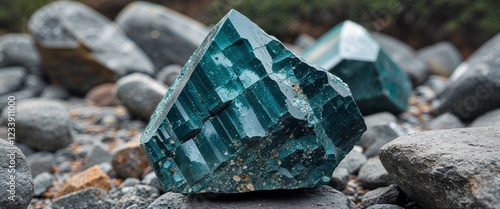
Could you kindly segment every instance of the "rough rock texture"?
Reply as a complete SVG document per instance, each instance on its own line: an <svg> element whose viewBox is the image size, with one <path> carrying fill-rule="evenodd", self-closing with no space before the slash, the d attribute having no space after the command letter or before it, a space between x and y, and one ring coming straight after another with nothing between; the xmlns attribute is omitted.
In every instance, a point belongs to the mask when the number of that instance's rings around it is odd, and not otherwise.
<svg viewBox="0 0 500 209"><path fill-rule="evenodd" d="M140 48L126 36L124 32L115 24L97 12L79 2L73 1L58 1L46 5L35 12L31 17L28 25L36 43L46 75L55 83L65 87L72 93L83 95L92 88L102 83L113 82L124 75L137 72L153 75L154 71L152 63Z"/></svg>
<svg viewBox="0 0 500 209"><path fill-rule="evenodd" d="M425 62L431 67L433 74L441 76L448 77L452 74L457 67L462 61L462 57L460 53L456 47L449 42L440 42L423 48L417 51L417 58Z"/></svg>
<svg viewBox="0 0 500 209"><path fill-rule="evenodd" d="M500 109L496 109L485 113L474 120L470 125L470 127L474 127L493 126L500 126Z"/></svg>
<svg viewBox="0 0 500 209"><path fill-rule="evenodd" d="M16 105L16 129L17 127L16 137L18 141L31 147L38 150L53 151L63 148L73 142L70 130L71 130L71 123L68 111L65 106L56 100L42 99L26 99L28 100L18 101ZM7 113L7 109L3 110L2 117L6 118Z"/></svg>
<svg viewBox="0 0 500 209"><path fill-rule="evenodd" d="M139 143L134 142L130 142L114 149L112 153L112 159L111 163L114 170L118 176L126 178L128 177L141 178L144 171L148 166L148 160L143 151L139 145Z"/></svg>
<svg viewBox="0 0 500 209"><path fill-rule="evenodd" d="M404 208L397 205L389 204L376 204L378 205L373 205L365 209L404 209Z"/></svg>
<svg viewBox="0 0 500 209"><path fill-rule="evenodd" d="M92 209L107 209L111 208L115 203L109 200L107 195L105 191L101 189L95 188L89 188L57 198L49 205L44 209L81 209L87 208Z"/></svg>
<svg viewBox="0 0 500 209"><path fill-rule="evenodd" d="M40 67L40 62L38 53L35 47L33 39L31 35L25 34L8 34L0 36L0 67L11 66L22 66L29 70L26 71L41 78L44 78L44 74Z"/></svg>
<svg viewBox="0 0 500 209"><path fill-rule="evenodd" d="M71 193L92 187L102 189L108 192L111 188L111 184L109 176L98 166L96 165L78 173L67 180L62 184L55 196L55 198Z"/></svg>
<svg viewBox="0 0 500 209"><path fill-rule="evenodd" d="M147 2L138 1L128 5L119 15L116 19L117 23L121 26L128 36L138 44L153 61L157 71L170 64L184 65L193 52L198 48L208 33L209 30L202 24L173 10L167 8L163 6Z"/></svg>
<svg viewBox="0 0 500 209"><path fill-rule="evenodd" d="M398 188L397 185L389 185L391 186L384 187L380 187L376 189L370 191L366 193L363 197L361 204L363 208L378 204L396 204L398 200L399 196L400 193Z"/></svg>
<svg viewBox="0 0 500 209"><path fill-rule="evenodd" d="M500 69L500 49L500 34L497 34L473 54L469 58L466 62L462 63L455 71L451 77L444 90L442 90L433 103L433 106L436 114L439 115L445 112L450 112L463 120L472 120L489 111L500 107Z"/></svg>
<svg viewBox="0 0 500 209"><path fill-rule="evenodd" d="M126 209L131 206L135 205L139 208L147 208L155 199L159 197L159 193L157 189L153 187L145 185L138 185L131 187L125 187L120 190L123 194L114 206L114 209Z"/></svg>
<svg viewBox="0 0 500 209"><path fill-rule="evenodd" d="M500 162L500 127L486 127L484 128L474 128L445 130L422 132L401 137L384 146L381 151L380 157L385 167L401 189L419 204L425 208L455 209L460 208L500 208L500 166L497 162Z"/></svg>
<svg viewBox="0 0 500 209"><path fill-rule="evenodd" d="M206 195L202 194L196 195L185 195L169 192L161 196L150 205L147 209L162 209L166 208L175 209L203 208L220 209L244 209L267 208L283 208L292 209L315 208L355 209L357 209L353 202L340 192L328 186L321 186L321 187L310 189L287 190L275 191L262 191L242 194L222 195Z"/></svg>
<svg viewBox="0 0 500 209"><path fill-rule="evenodd" d="M278 41L264 32L256 25L236 11L232 10L216 25L200 48L195 52L156 110L141 139L142 148L147 154L160 180L167 191L186 193L234 193L262 190L290 189L316 186L328 183L335 167L351 149L365 130L364 122L346 84L333 75L319 68L310 65L289 51Z"/></svg>
<svg viewBox="0 0 500 209"><path fill-rule="evenodd" d="M34 185L31 173L26 159L22 152L9 141L0 138L0 153L3 155L0 158L0 178L2 179L0 182L0 203L0 208L19 209L23 209L27 208L31 201L34 190Z"/></svg>
<svg viewBox="0 0 500 209"><path fill-rule="evenodd" d="M164 85L153 79L145 75L136 73L126 76L117 81L117 91L116 96L122 105L124 105L131 114L140 118L147 121L149 120L155 109L167 91L167 89Z"/></svg>
<svg viewBox="0 0 500 209"><path fill-rule="evenodd" d="M411 93L411 83L406 74L380 46L362 26L351 21L344 21L336 26L319 38L317 42L302 53L302 57L307 61L322 67L331 73L337 76L347 83L359 108L364 115L387 111L397 114L406 110Z"/></svg>

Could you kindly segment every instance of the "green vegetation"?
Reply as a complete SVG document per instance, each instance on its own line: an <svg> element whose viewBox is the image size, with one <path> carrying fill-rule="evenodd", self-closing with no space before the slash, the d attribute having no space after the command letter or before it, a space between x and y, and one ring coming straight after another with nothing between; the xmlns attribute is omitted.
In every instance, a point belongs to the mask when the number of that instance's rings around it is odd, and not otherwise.
<svg viewBox="0 0 500 209"><path fill-rule="evenodd" d="M3 28L9 31L18 32L27 32L26 26L28 22L30 16L39 8L44 5L55 0L2 0L0 3L0 28Z"/></svg>
<svg viewBox="0 0 500 209"><path fill-rule="evenodd" d="M233 7L247 16L269 33L276 36L281 40L291 42L299 33L306 33L318 37L339 22L348 19L355 21L373 31L384 31L409 42L416 40L412 35L421 40L420 43L413 43L414 46L420 46L443 40L451 40L453 36L460 36L464 39L474 39L470 41L457 41L459 45L470 44L476 47L500 31L500 4L490 0L479 0L475 1L465 0L347 0L271 0L267 1L259 0L147 0L157 3L168 5L184 6L188 8L198 7L201 14L196 14L199 20L207 24L214 24ZM33 11L45 4L56 0L0 0L0 28L12 32L26 32L26 24ZM208 8L200 8L200 6L209 4ZM122 0L117 2L127 2Z"/></svg>
<svg viewBox="0 0 500 209"><path fill-rule="evenodd" d="M214 0L208 11L214 16L207 22L214 23L231 8L235 8L253 20L268 32L283 39L294 37L299 33L305 32L316 36L320 35L337 23L345 19L350 19L359 23L371 30L382 30L386 28L404 25L409 27L420 28L430 26L435 30L445 36L453 33L461 28L465 28L480 31L491 37L500 31L500 17L499 13L500 5L489 0L470 1L466 0L424 0L420 1L402 0L359 0L355 1L345 0L275 0L271 1L249 0Z"/></svg>

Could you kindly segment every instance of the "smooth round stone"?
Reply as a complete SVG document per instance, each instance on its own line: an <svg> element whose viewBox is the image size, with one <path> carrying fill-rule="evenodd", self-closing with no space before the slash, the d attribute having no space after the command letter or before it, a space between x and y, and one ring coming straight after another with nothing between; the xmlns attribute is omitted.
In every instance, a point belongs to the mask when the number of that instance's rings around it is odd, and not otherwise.
<svg viewBox="0 0 500 209"><path fill-rule="evenodd" d="M12 142L0 138L0 153L2 153L2 157L0 157L0 179L1 177L0 186L0 206L1 208L18 209L24 209L28 207L32 198L34 190L34 186L32 176L26 158L20 150L11 143Z"/></svg>
<svg viewBox="0 0 500 209"><path fill-rule="evenodd" d="M378 158L370 158L366 163L366 164L361 167L358 176L359 180L362 186L367 189L375 189L379 187L389 186L390 184L394 183L393 177L389 175L387 171L381 162Z"/></svg>
<svg viewBox="0 0 500 209"><path fill-rule="evenodd" d="M16 137L18 141L31 147L37 150L54 151L65 147L73 141L70 130L71 130L71 122L68 111L64 105L57 100L41 99L26 99L28 100L19 101L16 105ZM6 108L2 114L5 119L8 113Z"/></svg>
<svg viewBox="0 0 500 209"><path fill-rule="evenodd" d="M124 105L131 114L144 120L148 121L156 108L156 107L167 91L167 89L164 85L149 77L145 75L141 74L132 74L120 79L117 83L117 91L116 96L122 105Z"/></svg>
<svg viewBox="0 0 500 209"><path fill-rule="evenodd" d="M55 159L54 154L50 153L51 152L41 151L43 152L38 152L31 155L27 158L28 163L33 177L35 177L40 174L46 172L52 173L52 166L55 165Z"/></svg>
<svg viewBox="0 0 500 209"><path fill-rule="evenodd" d="M33 40L32 36L28 34L7 34L0 37L0 67L11 66L22 66L29 70L26 72L28 72L39 77L44 78L45 76L43 72L40 67L40 59Z"/></svg>
<svg viewBox="0 0 500 209"><path fill-rule="evenodd" d="M182 66L173 64L174 65L169 65L161 69L157 74L155 78L157 80L168 86L171 86L177 77L180 73L182 69Z"/></svg>
<svg viewBox="0 0 500 209"><path fill-rule="evenodd" d="M500 126L500 109L494 109L496 110L489 111L475 119L470 125L470 127L475 127L494 126Z"/></svg>
<svg viewBox="0 0 500 209"><path fill-rule="evenodd" d="M449 42L440 42L433 45L425 47L417 51L417 58L423 61L428 64L431 68L433 73L440 76L449 77L457 67L462 61L462 57L460 53L456 47Z"/></svg>
<svg viewBox="0 0 500 209"><path fill-rule="evenodd" d="M106 84L101 84L93 88L86 94L85 99L87 104L91 106L97 106L101 107L108 106L113 106L117 104L116 93L115 94L116 89L116 85L113 83L104 83Z"/></svg>
<svg viewBox="0 0 500 209"><path fill-rule="evenodd" d="M44 89L41 93L40 97L44 98L48 98L55 99L65 100L71 97L71 95L65 88L58 85L51 85L44 88Z"/></svg>
<svg viewBox="0 0 500 209"><path fill-rule="evenodd" d="M47 172L45 172L38 174L34 179L34 196L39 196L42 194L51 186L52 182L52 176L51 174Z"/></svg>
<svg viewBox="0 0 500 209"><path fill-rule="evenodd" d="M23 84L23 79L26 75L25 69L22 67L7 67L5 68L0 68L0 95L4 95L15 91L21 88Z"/></svg>
<svg viewBox="0 0 500 209"><path fill-rule="evenodd" d="M153 75L155 71L152 63L144 53L118 26L102 15L81 3L74 1L58 1L46 5L38 10L31 16L28 26L35 39L36 45L40 54L44 70L48 77L55 83L63 86L74 94L83 95L97 85L108 82L114 82L125 75L136 72Z"/></svg>

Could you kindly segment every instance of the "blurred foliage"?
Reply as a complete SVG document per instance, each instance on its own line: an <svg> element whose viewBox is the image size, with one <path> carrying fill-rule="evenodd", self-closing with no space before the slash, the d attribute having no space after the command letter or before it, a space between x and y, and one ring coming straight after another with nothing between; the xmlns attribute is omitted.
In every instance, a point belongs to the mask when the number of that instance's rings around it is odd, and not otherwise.
<svg viewBox="0 0 500 209"><path fill-rule="evenodd" d="M0 0L0 28L4 28L10 31L18 32L23 31L21 32L26 32L26 26L30 16L39 8L46 4L56 0Z"/></svg>
<svg viewBox="0 0 500 209"><path fill-rule="evenodd" d="M350 19L359 23L371 30L383 30L389 27L393 27L397 24L405 24L417 28L431 27L431 32L435 32L434 36L448 36L462 27L485 32L489 38L500 31L500 4L487 0L421 0L417 1L407 0L359 0L355 1L345 0L275 0L271 1L249 0L214 0L208 10L212 17L206 23L214 23L233 7L247 16L268 32L282 39L290 39L301 33L308 33L314 36L319 36L334 25L346 19Z"/></svg>
<svg viewBox="0 0 500 209"><path fill-rule="evenodd" d="M214 24L233 7L254 21L266 31L284 41L291 42L301 33L305 33L318 37L335 25L344 20L349 19L359 23L372 31L383 31L411 43L415 39L424 40L412 45L416 47L442 40L453 40L456 44L477 46L500 31L500 5L497 1L485 0L472 1L468 0L359 0L355 1L347 0L271 0L267 1L257 0L146 0L172 7L192 16L205 24ZM13 32L26 32L26 25L32 13L45 4L56 0L0 0L0 28ZM91 4L100 4L97 2L106 2L103 8L97 8L112 19L121 8L133 0L77 0ZM464 41L462 40L474 39L474 41Z"/></svg>

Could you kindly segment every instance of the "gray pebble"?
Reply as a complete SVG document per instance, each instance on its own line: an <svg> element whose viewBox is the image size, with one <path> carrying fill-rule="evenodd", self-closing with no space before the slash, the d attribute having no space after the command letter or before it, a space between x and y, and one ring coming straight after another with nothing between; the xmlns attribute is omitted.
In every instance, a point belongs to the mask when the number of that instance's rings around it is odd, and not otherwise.
<svg viewBox="0 0 500 209"><path fill-rule="evenodd" d="M34 196L39 196L43 193L51 186L52 182L52 176L51 174L47 172L45 172L38 174L34 179Z"/></svg>
<svg viewBox="0 0 500 209"><path fill-rule="evenodd" d="M378 158L370 158L366 163L366 164L361 167L358 177L361 184L364 188L369 189L374 189L379 187L388 186L394 182L393 178L390 176Z"/></svg>

